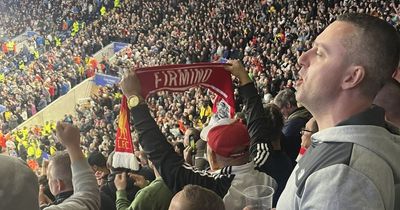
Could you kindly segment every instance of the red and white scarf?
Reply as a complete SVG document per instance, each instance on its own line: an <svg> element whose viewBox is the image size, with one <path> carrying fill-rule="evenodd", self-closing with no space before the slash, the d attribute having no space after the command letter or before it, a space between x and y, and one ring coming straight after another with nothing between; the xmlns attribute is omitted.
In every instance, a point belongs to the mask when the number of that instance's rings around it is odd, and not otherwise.
<svg viewBox="0 0 400 210"><path fill-rule="evenodd" d="M214 102L225 109L219 109L217 115L221 114L229 116L232 118L235 112L234 107L234 98L231 74L223 66L227 64L213 63L197 63L199 64L179 65L171 65L139 68L135 70L135 72L141 83L141 95L147 98L151 93L155 93L156 91L165 90L176 92L182 92L196 86L202 86L208 88L218 96L218 102ZM136 171L139 167L138 161L134 155L134 151L129 124L129 112L125 95L122 99L115 145L115 152L113 162L113 167L118 167L129 168ZM221 98L221 101L225 101L228 106L221 106L224 104L219 101Z"/></svg>
<svg viewBox="0 0 400 210"><path fill-rule="evenodd" d="M232 80L230 72L226 71L224 67L227 64L215 63L198 63L196 64L172 65L150 67L140 68L135 71L141 83L142 91L142 95L146 97L150 94L160 90L165 90L177 92L185 91L192 87L201 86L208 88L229 105L228 110L230 117L233 117L235 112L234 108L235 104L233 91Z"/></svg>

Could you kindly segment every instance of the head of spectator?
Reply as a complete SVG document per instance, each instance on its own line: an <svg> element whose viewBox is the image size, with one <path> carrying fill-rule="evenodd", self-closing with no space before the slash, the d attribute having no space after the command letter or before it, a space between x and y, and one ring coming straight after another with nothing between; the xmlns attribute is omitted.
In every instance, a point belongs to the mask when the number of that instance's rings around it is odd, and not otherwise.
<svg viewBox="0 0 400 210"><path fill-rule="evenodd" d="M277 94L274 100L274 104L278 107L285 118L286 120L290 115L292 113L298 108L295 93L290 89L284 89Z"/></svg>
<svg viewBox="0 0 400 210"><path fill-rule="evenodd" d="M303 148L308 149L308 148L311 144L311 135L317 132L318 132L318 127L317 123L314 118L312 118L306 123L305 128L302 129L301 134L302 135L301 138L302 139L301 146Z"/></svg>
<svg viewBox="0 0 400 210"><path fill-rule="evenodd" d="M400 104L400 83L394 80L385 85L379 92L377 95L374 100L374 104L380 106L385 109L385 114L386 120L392 123L397 127L400 128L400 114L399 110Z"/></svg>
<svg viewBox="0 0 400 210"><path fill-rule="evenodd" d="M269 130L271 133L269 135L271 139L272 149L275 150L281 150L281 142L280 144L282 133L281 129L282 130L284 123L284 119L283 115L280 111L279 107L274 104L267 104L264 109L268 123L270 129Z"/></svg>
<svg viewBox="0 0 400 210"><path fill-rule="evenodd" d="M292 164L295 165L295 161L298 155L299 150L301 146L301 137L300 132L302 127L304 127L306 122L311 118L311 115L305 107L298 107L295 93L290 89L285 89L280 91L277 95L274 100L274 104L278 106L283 115L285 119L285 123L283 129L282 127L282 132L284 136L281 143L283 148L288 155L292 161Z"/></svg>
<svg viewBox="0 0 400 210"><path fill-rule="evenodd" d="M311 118L305 125L304 129L303 127L300 133L301 135L301 145L298 156L297 155L296 162L297 162L301 159L306 152L307 150L310 146L312 142L311 137L314 133L318 132L318 125L315 119L313 118Z"/></svg>
<svg viewBox="0 0 400 210"><path fill-rule="evenodd" d="M39 208L38 198L39 192L39 187L37 177L31 169L21 160L10 156L0 155L0 174L2 178L0 182L0 209L11 209L20 210L31 209L38 210Z"/></svg>
<svg viewBox="0 0 400 210"><path fill-rule="evenodd" d="M205 209L222 210L226 210L222 199L214 192L210 190L197 185L187 185L171 199L171 203L168 210L201 210Z"/></svg>
<svg viewBox="0 0 400 210"><path fill-rule="evenodd" d="M325 128L331 127L357 113L370 107L375 97L384 84L389 81L392 76L393 72L397 69L399 61L399 47L400 45L399 36L395 28L383 20L375 17L363 14L353 14L351 13L338 16L337 20L328 26L316 39L311 49L301 55L298 61L301 67L299 74L299 81L297 85L296 99L300 102L311 112L317 121L321 131Z"/></svg>
<svg viewBox="0 0 400 210"><path fill-rule="evenodd" d="M217 170L227 166L237 166L242 165L248 163L249 159L249 152L250 138L246 126L242 123L236 119L232 119L224 118L212 123L206 127L202 130L200 135L203 140L207 141L207 158L210 164L211 170Z"/></svg>
<svg viewBox="0 0 400 210"><path fill-rule="evenodd" d="M106 163L107 161L103 154L99 152L95 151L90 154L88 158L88 162L94 172L96 176L97 182L98 180L98 185L102 185L102 184L107 178L107 177L110 172L108 168Z"/></svg>
<svg viewBox="0 0 400 210"><path fill-rule="evenodd" d="M56 197L62 193L67 192L73 192L71 162L69 154L65 151L61 152L57 152L55 156L52 157L49 163L47 174L49 187L52 194ZM58 201L61 202L63 201Z"/></svg>
<svg viewBox="0 0 400 210"><path fill-rule="evenodd" d="M108 171L106 163L107 161L105 157L100 152L94 151L96 152L93 152L89 155L88 160L89 165L91 166L94 172L101 171L106 172Z"/></svg>

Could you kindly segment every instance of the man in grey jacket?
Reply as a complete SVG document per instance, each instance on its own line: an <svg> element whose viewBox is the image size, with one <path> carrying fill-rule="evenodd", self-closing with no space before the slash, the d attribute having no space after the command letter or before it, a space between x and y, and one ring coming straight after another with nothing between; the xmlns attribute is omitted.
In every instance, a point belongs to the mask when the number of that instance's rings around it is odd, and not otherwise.
<svg viewBox="0 0 400 210"><path fill-rule="evenodd" d="M298 62L301 67L297 89L296 98L312 113L318 124L320 131L312 135L312 144L305 155L294 169L278 202L277 209L400 209L400 135L396 134L386 126L383 109L377 106L372 105L373 99L383 85L389 81L399 62L400 46L399 35L393 27L381 19L363 14L344 14L324 30L316 39L311 49L301 55Z"/></svg>
<svg viewBox="0 0 400 210"><path fill-rule="evenodd" d="M67 123L57 122L57 136L66 148L71 162L71 170L73 190L73 194L55 205L44 208L46 210L67 210L71 209L80 210L98 210L100 207L100 200L99 191L97 187L97 183L92 170L89 165L80 147L80 134L78 128ZM60 193L60 189L63 189L64 181L59 176L51 177L49 175L49 182L50 190ZM50 161L49 170L52 168ZM55 173L51 174L55 176Z"/></svg>

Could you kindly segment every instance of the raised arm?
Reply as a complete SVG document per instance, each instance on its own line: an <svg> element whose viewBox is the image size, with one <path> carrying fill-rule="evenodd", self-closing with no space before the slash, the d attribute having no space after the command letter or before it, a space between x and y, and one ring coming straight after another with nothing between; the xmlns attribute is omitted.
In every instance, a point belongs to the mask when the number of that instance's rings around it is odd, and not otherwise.
<svg viewBox="0 0 400 210"><path fill-rule="evenodd" d="M45 210L63 210L67 209L82 210L98 210L100 207L100 197L95 176L81 150L80 145L80 134L78 128L68 123L58 122L56 127L57 131L57 137L65 147L70 156L71 161L72 177L74 191L73 195L60 204L47 207Z"/></svg>
<svg viewBox="0 0 400 210"><path fill-rule="evenodd" d="M248 131L251 139L250 150L253 160L258 167L264 164L268 157L268 148L270 148L269 135L269 131L267 122L260 96L258 94L253 82L252 82L240 61L234 60L229 62L230 65L226 65L226 69L231 72L231 74L238 78L240 83L239 92L240 96L242 97L245 109L244 111L246 116L247 124Z"/></svg>
<svg viewBox="0 0 400 210"><path fill-rule="evenodd" d="M194 184L206 187L214 191L221 196L225 194L229 187L228 177L216 179L211 175L196 170L192 167L184 163L183 158L177 155L174 150L160 130L154 119L150 114L149 110L146 104L142 101L137 106L130 108L134 127L139 137L139 141L144 151L159 172L167 186L168 186L173 193L180 191L186 184ZM133 70L121 81L121 88L124 94L128 99L134 96L138 96L143 101L143 96L140 95L140 83Z"/></svg>

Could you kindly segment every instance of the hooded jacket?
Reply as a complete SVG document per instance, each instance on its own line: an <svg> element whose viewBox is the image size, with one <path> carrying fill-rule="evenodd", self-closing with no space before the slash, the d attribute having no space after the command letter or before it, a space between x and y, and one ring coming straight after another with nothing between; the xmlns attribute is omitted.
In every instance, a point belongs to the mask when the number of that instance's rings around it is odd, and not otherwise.
<svg viewBox="0 0 400 210"><path fill-rule="evenodd" d="M312 135L312 145L293 171L283 192L278 202L277 209L376 209L400 209L400 136L388 127L384 119L384 110L376 105L331 128L325 129Z"/></svg>

